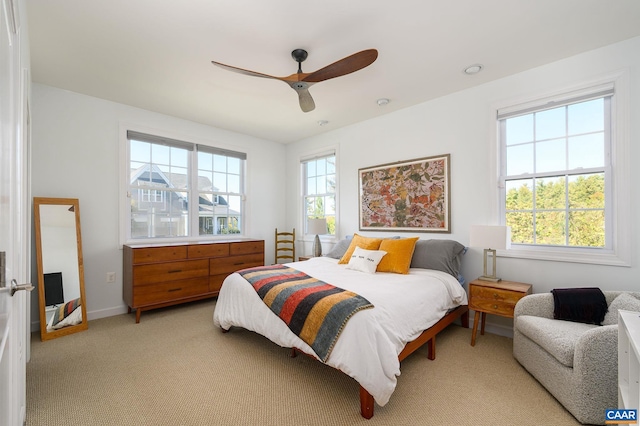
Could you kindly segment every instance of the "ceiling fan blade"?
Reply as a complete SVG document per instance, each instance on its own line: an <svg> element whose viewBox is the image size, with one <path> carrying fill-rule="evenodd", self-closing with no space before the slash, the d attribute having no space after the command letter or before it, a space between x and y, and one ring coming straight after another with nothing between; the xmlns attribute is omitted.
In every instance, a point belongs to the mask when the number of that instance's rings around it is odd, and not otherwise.
<svg viewBox="0 0 640 426"><path fill-rule="evenodd" d="M308 90L311 84L306 83L302 82L295 82L289 84L298 94L300 107L303 112L309 112L315 109L315 103Z"/></svg>
<svg viewBox="0 0 640 426"><path fill-rule="evenodd" d="M261 73L240 68L228 65L213 61L210 62L215 65L224 69L234 72L246 75L258 77L282 80L282 78Z"/></svg>
<svg viewBox="0 0 640 426"><path fill-rule="evenodd" d="M308 75L302 79L302 81L314 83L349 74L366 67L373 63L378 58L378 52L375 48L358 52L335 62Z"/></svg>

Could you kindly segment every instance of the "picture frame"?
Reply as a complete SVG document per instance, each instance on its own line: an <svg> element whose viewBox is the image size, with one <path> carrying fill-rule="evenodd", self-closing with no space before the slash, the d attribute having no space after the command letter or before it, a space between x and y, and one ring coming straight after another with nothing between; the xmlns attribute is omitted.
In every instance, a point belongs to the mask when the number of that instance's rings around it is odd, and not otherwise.
<svg viewBox="0 0 640 426"><path fill-rule="evenodd" d="M450 154L441 155L385 164L359 169L359 230L428 232L451 233L450 208Z"/></svg>

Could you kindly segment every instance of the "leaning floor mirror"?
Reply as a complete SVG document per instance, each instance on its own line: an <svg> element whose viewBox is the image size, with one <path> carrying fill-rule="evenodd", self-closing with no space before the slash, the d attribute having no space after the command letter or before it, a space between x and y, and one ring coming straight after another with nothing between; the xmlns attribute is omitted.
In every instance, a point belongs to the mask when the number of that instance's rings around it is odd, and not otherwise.
<svg viewBox="0 0 640 426"><path fill-rule="evenodd" d="M86 310L80 220L79 203L78 199L68 198L50 198L34 197L34 211L39 303L41 340L48 340L85 330L88 326Z"/></svg>

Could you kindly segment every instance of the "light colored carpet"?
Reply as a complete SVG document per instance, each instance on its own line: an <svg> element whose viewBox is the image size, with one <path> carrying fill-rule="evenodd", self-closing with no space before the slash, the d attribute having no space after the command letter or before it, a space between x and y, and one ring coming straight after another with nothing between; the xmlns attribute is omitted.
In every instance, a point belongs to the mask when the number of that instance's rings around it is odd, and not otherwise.
<svg viewBox="0 0 640 426"><path fill-rule="evenodd" d="M470 346L471 330L452 325L437 337L437 360L429 361L425 346L403 361L397 388L386 407L376 406L373 419L365 420L359 414L358 384L346 375L306 356L289 357L290 351L246 330L234 328L227 334L213 327L212 316L215 299L143 313L140 324L135 324L134 315L123 315L91 321L87 331L43 343L35 333L32 339L31 360L27 366L27 424L31 426L64 424L85 425L341 425L552 425L557 426L578 424L570 414L512 358L512 339L489 334L478 337L475 348Z"/></svg>

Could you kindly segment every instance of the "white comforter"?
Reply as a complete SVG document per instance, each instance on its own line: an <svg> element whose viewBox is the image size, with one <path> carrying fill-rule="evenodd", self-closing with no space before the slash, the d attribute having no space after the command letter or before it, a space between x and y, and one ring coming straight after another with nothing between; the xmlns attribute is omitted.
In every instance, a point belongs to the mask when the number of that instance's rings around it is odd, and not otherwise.
<svg viewBox="0 0 640 426"><path fill-rule="evenodd" d="M394 390L400 371L399 355L406 343L413 340L443 317L448 310L457 306L467 304L467 294L457 280L448 274L440 271L412 268L409 274L378 273L372 274L346 269L346 265L338 265L337 260L325 257L320 257L287 265L335 286L352 291L368 299L375 307L358 312L347 322L326 363L352 377L370 393L379 405L385 406ZM257 332L283 347L295 347L318 359L313 349L292 332L285 323L264 304L250 284L235 272L225 280L220 292L213 316L214 324L225 329L236 326Z"/></svg>

